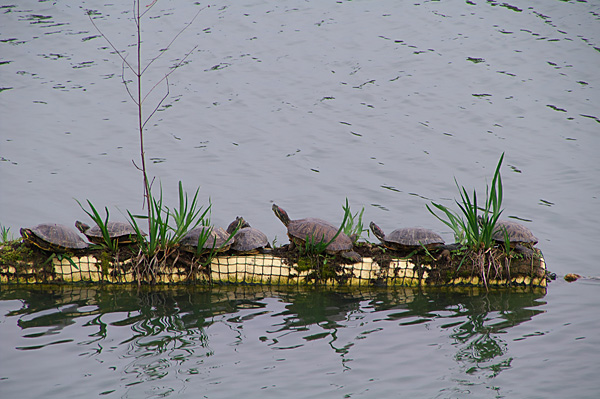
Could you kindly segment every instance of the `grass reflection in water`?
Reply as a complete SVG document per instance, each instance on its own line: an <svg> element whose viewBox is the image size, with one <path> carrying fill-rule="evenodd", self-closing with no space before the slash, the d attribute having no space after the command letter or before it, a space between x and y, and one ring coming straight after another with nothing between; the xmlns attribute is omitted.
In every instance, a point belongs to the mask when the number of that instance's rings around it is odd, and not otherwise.
<svg viewBox="0 0 600 399"><path fill-rule="evenodd" d="M272 289L256 286L199 288L179 287L152 291L144 289L77 287L73 286L1 291L0 300L20 299L24 306L5 315L7 319L15 318L31 349L43 357L45 348L54 343L70 348L61 363L66 368L89 368L90 364L79 359L94 359L112 372L106 377L116 391L143 390L167 394L199 379L205 383L218 385L231 379L235 370L236 377L251 381L259 377L250 375L258 370L280 370L302 368L316 362L332 374L364 367L365 356L374 362L377 355L362 354L365 347L390 344L394 341L404 345L424 339L431 340L432 333L448 339L437 344L451 353L460 375L454 382L461 385L479 376L492 378L511 366L513 359L509 341L501 337L512 328L530 320L542 311L535 308L543 304L544 291L463 290L437 289L376 289L363 291L320 288L296 288ZM380 372L385 373L387 367L382 364ZM284 380L273 383L285 386ZM398 358L409 354L399 352Z"/></svg>

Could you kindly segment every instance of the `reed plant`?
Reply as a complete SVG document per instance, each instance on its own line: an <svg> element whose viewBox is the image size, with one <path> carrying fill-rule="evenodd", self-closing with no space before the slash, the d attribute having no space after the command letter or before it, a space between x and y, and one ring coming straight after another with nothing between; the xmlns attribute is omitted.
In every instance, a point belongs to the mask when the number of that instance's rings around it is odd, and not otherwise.
<svg viewBox="0 0 600 399"><path fill-rule="evenodd" d="M133 18L136 29L135 35L136 63L130 62L125 53L117 48L97 25L94 20L96 12L89 9L87 13L92 24L109 45L122 62L122 71L121 78L128 94L136 106L137 116L137 133L139 138L141 166L139 166L134 162L135 167L142 173L144 196L147 209L146 217L150 234L157 234L149 239L149 249L155 250L159 244L154 240L166 237L167 227L155 224L155 222L162 222L167 220L169 215L163 213L162 202L162 195L158 198L152 198L151 185L147 170L144 140L144 132L147 124L169 95L169 76L178 68L185 64L188 57L197 47L196 45L187 53L157 82L150 85L150 89L144 92L144 74L152 64L168 51L177 38L191 25L202 10L207 7L200 8L187 24L183 27L165 47L161 47L157 55L151 58L146 65L142 65L142 21L144 17L148 17L149 13L156 4L157 0L152 1L142 10L140 6L140 0L133 0ZM144 104L149 95L164 82L165 88L164 94L150 112L146 115ZM125 77L126 70L134 75L134 79L129 79ZM132 84L136 85L130 88Z"/></svg>
<svg viewBox="0 0 600 399"><path fill-rule="evenodd" d="M103 246L111 252L111 253L116 254L118 251L118 240L111 238L108 230L109 212L108 207L105 208L106 217L103 219L90 200L86 200L90 208L90 211L84 208L80 201L76 200L76 201L80 207L97 225L100 228L104 242L103 241Z"/></svg>
<svg viewBox="0 0 600 399"><path fill-rule="evenodd" d="M347 235L352 239L353 243L356 243L360 239L363 232L369 230L364 228L363 224L362 219L364 212L364 206L361 211L354 214L351 213L350 208L348 204L348 200L346 198L346 204L347 205L343 206L344 212L346 218L346 222L342 224L343 228L343 233Z"/></svg>
<svg viewBox="0 0 600 399"><path fill-rule="evenodd" d="M12 235L10 232L10 228L0 224L0 243L5 243L9 242L13 240Z"/></svg>
<svg viewBox="0 0 600 399"><path fill-rule="evenodd" d="M495 170L491 185L486 185L486 196L482 207L478 202L476 190L471 197L466 189L458 184L456 177L454 180L460 194L460 201L455 200L460 212L454 211L447 207L432 201L433 207L442 213L441 217L430 206L426 205L429 212L446 225L454 232L456 242L464 246L460 251L465 253L465 257L471 258L473 266L480 274L486 288L487 282L492 276L493 271L497 276L500 272L500 255L495 247L495 241L493 237L496 223L502 213L503 188L500 170L505 153L502 153ZM506 269L509 270L509 264Z"/></svg>
<svg viewBox="0 0 600 399"><path fill-rule="evenodd" d="M144 199L146 210L146 215L135 215L127 211L131 224L136 231L139 252L137 265L146 272L153 274L156 268L164 263L186 232L205 221L210 205L203 212L197 202L198 190L189 204L187 194L183 194L181 181L179 185L179 207L172 211L163 204L162 186L157 197L152 194L152 181L149 177L146 162L146 155L144 143L144 134L147 124L169 95L169 76L178 68L185 64L187 59L197 46L195 46L175 63L161 79L149 85L150 89L145 91L144 74L152 64L168 51L177 38L192 24L201 11L207 7L200 8L192 18L173 38L167 45L163 47L143 66L142 61L142 20L148 16L158 0L151 1L142 9L139 0L133 0L133 18L135 25L135 62L128 59L127 54L117 48L97 25L95 21L96 11L89 10L87 14L92 24L109 45L122 62L122 71L121 78L127 92L136 107L137 115L137 133L139 138L140 158L140 167L133 161L134 166L142 173ZM164 83L164 94L147 114L145 103L149 96ZM93 210L89 215L95 220L101 229L108 220L108 209L106 220L102 220L88 201ZM146 239L139 225L141 221L147 222L148 234ZM133 80L126 77L126 72L133 74ZM176 224L173 228L170 224L171 220Z"/></svg>
<svg viewBox="0 0 600 399"><path fill-rule="evenodd" d="M207 215L210 211L212 205L209 200L209 205L202 211L203 207L199 205L198 198L199 188L196 189L193 199L189 203L187 194L183 189L182 181L179 181L179 206L172 211L168 209L168 213L173 219L175 223L172 240L174 243L178 243L188 231L193 229L200 225L209 225L210 221Z"/></svg>
<svg viewBox="0 0 600 399"><path fill-rule="evenodd" d="M137 265L141 272L147 275L153 275L156 270L166 264L168 258L176 251L180 241L189 231L200 225L210 226L210 215L211 203L205 208L199 204L198 199L199 187L190 202L188 195L179 181L179 205L172 210L163 203L162 185L158 195L151 195L151 205L150 216L144 215L135 215L127 211L131 225L135 228L139 250L137 261ZM139 225L138 221L148 219L149 232L146 237ZM204 239L203 244L208 238L209 231Z"/></svg>
<svg viewBox="0 0 600 399"><path fill-rule="evenodd" d="M505 154L503 152L497 164L491 185L486 185L486 196L483 207L479 205L475 189L471 197L464 187L460 186L455 178L455 183L460 195L460 201L455 200L460 212L456 212L441 204L432 201L431 204L438 210L444 215L440 216L428 205L426 206L430 213L447 226L453 231L456 242L474 250L480 248L488 249L494 246L493 234L496 223L503 211L502 207L503 191L502 180L500 172L501 165Z"/></svg>
<svg viewBox="0 0 600 399"><path fill-rule="evenodd" d="M207 225L207 228L202 230L198 235L198 239L196 245L195 257L199 259L204 254L208 253L208 260L212 260L213 257L225 244L216 248L215 249L217 240L213 233L213 227ZM204 248L212 235L213 239L212 246L208 249Z"/></svg>
<svg viewBox="0 0 600 399"><path fill-rule="evenodd" d="M224 242L217 246L217 237L211 234L215 226L212 226L208 229L204 230L198 237L198 242L196 252L196 258L201 259L200 263L205 266L207 266L211 263L213 258L226 247L229 246L235 235L239 230L241 226L237 225ZM212 236L213 238L211 245L207 248L205 244L209 241Z"/></svg>
<svg viewBox="0 0 600 399"><path fill-rule="evenodd" d="M181 239L191 230L200 225L210 226L210 215L211 203L205 208L198 201L199 187L191 199L179 181L179 205L171 209L164 204L161 185L158 195L151 195L151 203L150 216L134 214L127 210L129 222L135 231L134 244L137 248L136 265L140 272L137 277L154 275L156 269L166 264L167 259L175 252ZM100 228L104 241L103 245L118 261L118 241L111 238L107 227L109 222L109 209L105 207L106 217L102 217L90 200L87 200L90 211L85 208L80 201L76 200L80 207ZM141 219L148 222L149 229L147 235L143 230L140 223ZM208 232L201 243L200 248L204 245L211 230L207 228Z"/></svg>

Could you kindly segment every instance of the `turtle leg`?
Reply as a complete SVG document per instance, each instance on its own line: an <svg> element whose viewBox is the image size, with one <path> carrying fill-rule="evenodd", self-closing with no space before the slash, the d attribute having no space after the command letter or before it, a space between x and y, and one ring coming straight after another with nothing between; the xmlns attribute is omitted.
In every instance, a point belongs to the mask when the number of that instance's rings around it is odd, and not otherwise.
<svg viewBox="0 0 600 399"><path fill-rule="evenodd" d="M296 246L296 244L294 238L292 236L288 235L289 243L289 247L288 247L290 251L294 250Z"/></svg>
<svg viewBox="0 0 600 399"><path fill-rule="evenodd" d="M356 252L354 251L346 251L341 253L342 256L347 259L350 260L355 263L360 262L362 261L362 257Z"/></svg>

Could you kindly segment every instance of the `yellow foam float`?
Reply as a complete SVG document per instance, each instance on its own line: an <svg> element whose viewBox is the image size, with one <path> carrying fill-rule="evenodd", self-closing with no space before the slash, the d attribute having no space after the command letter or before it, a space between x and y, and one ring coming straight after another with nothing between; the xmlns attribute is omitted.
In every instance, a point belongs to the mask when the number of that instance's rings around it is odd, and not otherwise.
<svg viewBox="0 0 600 399"><path fill-rule="evenodd" d="M395 258L384 267L371 258L363 258L362 262L338 267L334 277L315 281L313 272L290 263L286 259L268 254L258 254L241 256L218 256L213 259L209 267L195 268L178 264L149 271L134 265L131 259L125 261L109 263L92 256L88 256L54 259L43 267L34 267L30 264L8 265L0 265L0 284L68 283L147 284L249 284L272 285L304 285L317 284L335 286L404 286L408 287L425 286L521 286L546 287L546 264L541 256L521 261L518 270L508 277L501 276L484 278L479 272L450 273L448 278L440 278L435 272L436 264L417 266L411 259Z"/></svg>

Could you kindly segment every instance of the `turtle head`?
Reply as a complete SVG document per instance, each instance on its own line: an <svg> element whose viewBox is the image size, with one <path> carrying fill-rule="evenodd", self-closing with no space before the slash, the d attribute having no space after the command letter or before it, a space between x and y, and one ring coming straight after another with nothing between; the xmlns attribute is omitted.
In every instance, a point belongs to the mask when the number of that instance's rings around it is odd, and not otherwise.
<svg viewBox="0 0 600 399"><path fill-rule="evenodd" d="M21 236L23 237L23 241L28 244L32 244L42 249L44 249L40 244L39 240L34 232L29 228L21 228L20 231Z"/></svg>
<svg viewBox="0 0 600 399"><path fill-rule="evenodd" d="M273 204L272 209L275 214L282 222L285 226L288 226L290 222L289 216L288 216L287 212L280 207L275 204Z"/></svg>
<svg viewBox="0 0 600 399"><path fill-rule="evenodd" d="M385 241L385 234L382 229L378 226L372 221L370 223L370 228L375 236L380 240L383 241Z"/></svg>
<svg viewBox="0 0 600 399"><path fill-rule="evenodd" d="M76 228L82 233L84 233L91 228L90 227L90 226L80 221L76 221L75 224Z"/></svg>
<svg viewBox="0 0 600 399"><path fill-rule="evenodd" d="M227 233L232 234L236 229L240 229L244 228L251 227L249 223L243 218L243 217L239 216L232 222L231 222L227 228Z"/></svg>
<svg viewBox="0 0 600 399"><path fill-rule="evenodd" d="M26 240L30 240L30 237L34 236L30 228L21 228L20 231L21 236Z"/></svg>

